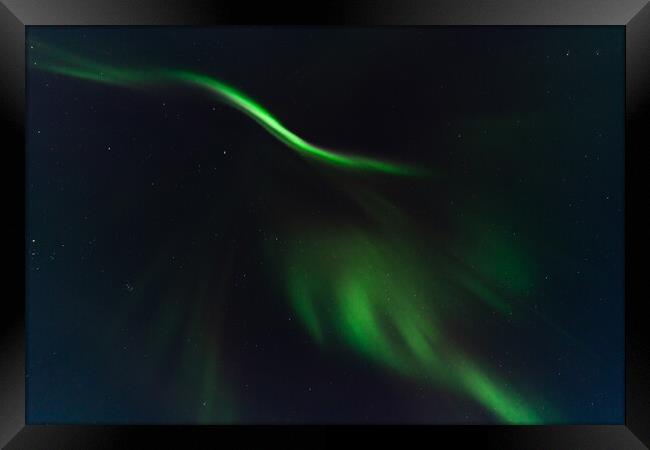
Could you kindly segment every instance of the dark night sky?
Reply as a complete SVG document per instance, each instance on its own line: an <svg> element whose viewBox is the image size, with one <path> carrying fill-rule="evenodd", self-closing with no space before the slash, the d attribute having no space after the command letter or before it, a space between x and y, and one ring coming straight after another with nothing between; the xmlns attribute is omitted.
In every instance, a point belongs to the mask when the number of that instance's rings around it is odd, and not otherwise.
<svg viewBox="0 0 650 450"><path fill-rule="evenodd" d="M504 393L512 393L543 423L622 423L624 414L623 291L624 32L622 27L307 28L30 27L28 32L27 217L28 422L33 423L238 423L365 422L490 423L508 421L467 384L444 383L435 377L458 369L456 362L463 354ZM207 92L182 85L116 86L39 70L43 44L104 64L124 68L172 68L208 74L239 89L260 103L293 132L314 144L431 169L433 176L419 179L343 169L303 158L248 117ZM361 316L337 314L356 301L360 285L377 315L382 338L350 334ZM444 343L430 343L425 356L408 354L394 336L434 322L444 333ZM319 342L293 294L298 279L306 282L326 336ZM437 295L411 301L411 284ZM422 364L433 353L444 361L429 373ZM377 266L402 279L388 283ZM384 297L399 296L397 307L384 305ZM496 311L494 302L506 303L505 313Z"/></svg>

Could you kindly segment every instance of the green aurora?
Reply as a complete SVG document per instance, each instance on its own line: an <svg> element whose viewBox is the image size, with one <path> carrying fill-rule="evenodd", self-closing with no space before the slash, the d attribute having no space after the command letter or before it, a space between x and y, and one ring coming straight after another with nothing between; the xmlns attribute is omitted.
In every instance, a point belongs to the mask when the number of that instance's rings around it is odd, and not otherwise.
<svg viewBox="0 0 650 450"><path fill-rule="evenodd" d="M307 332L318 346L324 348L345 347L403 376L428 383L472 398L502 422L514 424L536 424L556 421L560 418L539 402L519 393L472 358L445 331L445 315L461 291L470 292L500 314L511 314L512 307L499 293L470 273L461 269L448 268L444 274L432 274L415 250L417 243L396 237L396 233L380 226L372 230L355 227L329 229L322 226L307 227L298 232L287 232L287 241L294 243L279 265L289 300ZM38 69L80 79L125 87L146 87L160 84L179 83L205 89L257 122L277 139L302 156L339 168L418 178L432 176L428 171L410 166L352 154L337 152L311 144L287 128L265 108L242 92L210 76L182 70L154 69L124 69L94 62L39 43L32 43L32 65ZM516 292L517 284L503 278L504 271L491 263L495 255L509 274L515 274L515 281L530 278L526 264L516 258L508 243L495 241L491 250L477 255L475 262L493 273L496 283ZM378 217L394 216L406 224L400 235L409 235L408 218L395 210L389 201L380 198L372 207ZM214 361L207 361L205 374L216 379L218 370ZM455 280L454 286L443 281L450 275ZM442 259L436 267L443 267L449 262ZM205 379L205 385L210 386L213 381ZM215 355L217 351L211 348L208 353Z"/></svg>
<svg viewBox="0 0 650 450"><path fill-rule="evenodd" d="M486 285L457 267L437 277L413 250L414 244L385 233L342 227L329 231L320 230L309 233L290 233L292 246L284 266L285 280L293 307L314 341L323 348L348 346L378 364L389 367L397 373L471 396L503 422L515 424L533 424L555 419L546 416L525 398L506 386L506 382L486 373L445 333L445 311L454 308L454 301L461 301L463 290L482 296L487 305L502 314L509 314L508 303ZM457 277L458 287L445 282L450 275ZM441 256L437 266L442 268L447 260Z"/></svg>

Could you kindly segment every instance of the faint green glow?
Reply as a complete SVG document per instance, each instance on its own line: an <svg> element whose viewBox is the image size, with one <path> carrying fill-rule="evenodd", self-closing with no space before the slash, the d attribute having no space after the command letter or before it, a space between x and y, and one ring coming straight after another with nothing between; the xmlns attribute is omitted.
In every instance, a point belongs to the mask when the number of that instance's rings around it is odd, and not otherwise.
<svg viewBox="0 0 650 450"><path fill-rule="evenodd" d="M31 42L30 47L31 64L33 68L71 77L120 86L133 86L162 80L162 75L160 71L140 69L126 69L103 64L86 59L72 53L38 42Z"/></svg>
<svg viewBox="0 0 650 450"><path fill-rule="evenodd" d="M311 144L288 129L264 107L240 91L210 76L183 70L152 69L144 70L118 68L91 61L41 43L32 43L31 47L45 52L41 61L34 56L32 63L35 68L71 77L122 86L131 86L144 85L163 81L180 82L204 88L217 95L226 102L256 121L280 141L303 156L325 163L343 168L353 169L408 176L427 176L428 171L405 165L357 155L345 154Z"/></svg>
<svg viewBox="0 0 650 450"><path fill-rule="evenodd" d="M289 295L293 301L293 305L298 315L303 321L309 332L319 343L323 343L323 334L318 313L315 308L314 300L311 296L311 291L310 280L304 276L304 271L294 269L289 277L291 281L289 288L291 291Z"/></svg>
<svg viewBox="0 0 650 450"><path fill-rule="evenodd" d="M136 376L143 382L156 384L168 391L167 402L176 402L178 417L187 418L202 424L229 423L236 421L237 410L230 391L231 386L224 375L222 356L219 346L219 304L212 296L219 289L210 289L211 285L222 286L222 281L208 275L213 267L199 262L190 270L180 275L170 268L169 261L173 254L169 248L163 248L152 258L145 271L134 280L135 291L127 296L127 301L120 305L119 314L107 315L107 319L119 318L108 327L116 333L115 339L122 340L124 330L131 329L133 333L140 333L135 341L143 344L139 351L148 363ZM192 308L187 310L187 299L191 299ZM213 333L204 334L206 329ZM147 316L145 321L139 319Z"/></svg>

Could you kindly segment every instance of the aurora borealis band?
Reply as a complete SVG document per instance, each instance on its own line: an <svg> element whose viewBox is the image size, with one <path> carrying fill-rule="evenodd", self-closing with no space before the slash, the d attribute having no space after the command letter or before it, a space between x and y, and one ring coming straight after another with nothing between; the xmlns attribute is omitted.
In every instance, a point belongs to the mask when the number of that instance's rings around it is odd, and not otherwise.
<svg viewBox="0 0 650 450"><path fill-rule="evenodd" d="M44 62L33 64L35 68L81 79L117 85L134 86L145 86L149 83L172 82L186 83L207 89L255 120L286 145L304 155L334 165L355 169L379 171L394 174L410 175L425 174L424 170L378 160L372 158L342 154L310 144L280 123L269 111L240 91L210 76L181 70L161 69L148 69L132 70L95 63L40 43L30 43L34 50L44 51Z"/></svg>
<svg viewBox="0 0 650 450"><path fill-rule="evenodd" d="M28 420L35 423L620 423L623 416L623 106L622 33L614 28L501 29L389 28L34 28L28 31L27 245L28 321Z"/></svg>

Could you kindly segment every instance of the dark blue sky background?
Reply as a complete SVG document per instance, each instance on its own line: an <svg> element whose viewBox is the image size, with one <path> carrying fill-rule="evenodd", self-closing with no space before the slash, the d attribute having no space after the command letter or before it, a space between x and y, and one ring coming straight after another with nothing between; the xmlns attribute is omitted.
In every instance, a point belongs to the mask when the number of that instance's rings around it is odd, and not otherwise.
<svg viewBox="0 0 650 450"><path fill-rule="evenodd" d="M319 181L321 174L248 118L202 92L179 87L144 90L101 84L38 70L38 44L43 43L114 66L182 68L212 75L248 93L300 136L328 147L357 149L371 156L409 161L444 174L440 182L414 186L373 178L368 184L400 204L423 229L422 246L443 242L450 253L468 254L473 234L487 230L524 251L532 281L510 299L520 313L503 322L469 300L463 314L449 325L461 343L496 374L551 406L562 423L623 423L624 406L624 282L623 224L624 190L624 31L622 27L322 28L200 28L29 27L27 87L27 229L28 419L30 423L141 423L184 422L237 423L364 422L489 423L497 420L471 399L404 379L347 351L324 352L311 341L293 313L264 253L267 242L281 256L284 223L300 224L305 215L323 222L359 220L334 185ZM325 178L338 176L335 169L325 169Z"/></svg>

